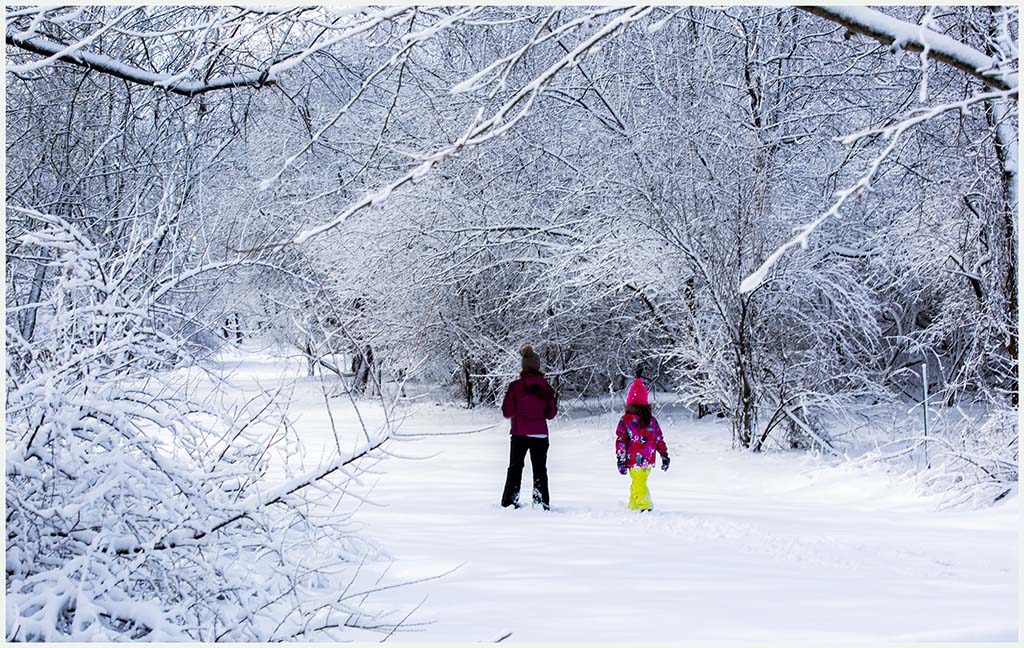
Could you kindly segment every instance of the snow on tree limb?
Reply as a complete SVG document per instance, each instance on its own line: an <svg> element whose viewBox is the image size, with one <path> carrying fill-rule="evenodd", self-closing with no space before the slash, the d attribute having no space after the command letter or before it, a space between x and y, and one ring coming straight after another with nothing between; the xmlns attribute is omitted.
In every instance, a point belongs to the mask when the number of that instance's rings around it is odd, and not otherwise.
<svg viewBox="0 0 1024 648"><path fill-rule="evenodd" d="M205 81L170 80L169 76L152 72L125 64L103 54L79 51L66 52L67 46L34 35L24 36L7 31L6 44L37 54L114 76L133 83L162 88L172 93L192 97L209 92L238 87L262 87L272 85L277 81L276 76L271 71L273 66L257 73L218 77ZM21 71L20 67L11 65L7 71L16 72Z"/></svg>
<svg viewBox="0 0 1024 648"><path fill-rule="evenodd" d="M848 146L868 136L880 136L890 141L884 149L871 163L868 170L851 186L835 193L836 199L832 206L810 223L797 228L798 232L795 236L778 248L752 273L741 282L739 289L740 293L749 293L763 283L768 273L786 251L796 246L806 247L810 236L823 222L836 215L850 197L869 190L872 181L883 163L894 150L902 134L911 128L951 110L967 110L971 105L996 100L1004 100L1010 96L1016 96L1018 89L1014 87L1003 91L997 91L976 95L960 101L941 105L928 109L917 111L911 116L893 125L882 128L871 128L846 136L840 140Z"/></svg>
<svg viewBox="0 0 1024 648"><path fill-rule="evenodd" d="M586 57L587 53L599 43L617 32L626 25L641 19L650 14L652 7L627 7L621 15L608 22L528 83L523 86L488 118L482 120L482 107L468 129L453 143L423 156L421 163L378 191L370 193L353 203L338 216L327 223L299 232L291 241L285 243L301 244L316 236L339 226L355 213L384 201L397 189L408 183L417 181L429 173L433 166L455 155L465 148L477 145L505 133L530 113L536 99L562 70L576 65ZM599 15L610 13L615 10L602 10ZM460 85L456 88L462 92L468 89ZM518 108L518 112L507 116ZM585 21L573 21L581 24Z"/></svg>
<svg viewBox="0 0 1024 648"><path fill-rule="evenodd" d="M943 34L892 17L871 8L848 6L799 6L798 8L841 25L851 31L868 36L884 44L916 52L927 52L928 56L968 73L994 88L1005 91L1018 85L1016 71L1003 70L998 60Z"/></svg>
<svg viewBox="0 0 1024 648"><path fill-rule="evenodd" d="M271 27L289 20L300 24L299 14L311 8L297 7L281 10L245 9L232 17L237 24L248 21L252 29L226 39L213 50L199 56L199 44L193 44L197 55L185 69L175 72L156 72L145 69L129 60L121 60L111 55L82 49L106 32L115 30L143 41L154 34L118 28L119 23L140 9L136 6L125 11L90 34L68 44L40 35L36 29L42 21L64 22L64 18L47 18L45 10L33 10L36 15L28 28L20 31L13 21L31 15L18 12L7 15L6 44L22 50L41 55L43 59L17 64L8 64L7 70L16 74L28 73L61 61L116 77L131 83L161 88L175 94L191 97L215 91L244 87L260 88L277 84L281 74L290 70L317 53L413 11L411 7L398 6L367 13L357 20L344 22L321 31L321 36L329 30L336 33L321 40L319 36L303 46L274 58L268 62L248 62L248 67L257 71L200 78L194 76L200 63L212 65L229 46L253 40ZM209 24L184 27L181 32L207 33L216 26L227 28L229 23L215 20ZM248 14L257 14L259 18L252 20Z"/></svg>
<svg viewBox="0 0 1024 648"><path fill-rule="evenodd" d="M143 543L126 538L121 541L111 540L103 551L119 554L129 554L147 551L161 551L180 547L193 546L208 536L230 525L247 518L266 507L284 502L289 495L312 485L339 471L344 472L345 467L369 456L373 452L381 448L389 439L385 437L358 450L350 456L341 456L300 476L277 485L266 492L252 495L240 505L239 511L204 528L185 528L172 531L159 540Z"/></svg>

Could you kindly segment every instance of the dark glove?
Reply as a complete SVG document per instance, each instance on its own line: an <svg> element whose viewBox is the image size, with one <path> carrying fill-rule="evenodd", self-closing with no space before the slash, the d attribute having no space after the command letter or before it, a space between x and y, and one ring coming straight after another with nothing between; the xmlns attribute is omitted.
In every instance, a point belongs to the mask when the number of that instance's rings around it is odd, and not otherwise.
<svg viewBox="0 0 1024 648"><path fill-rule="evenodd" d="M662 455L661 468L663 471L667 471L669 467L670 461L670 457L666 454L667 455Z"/></svg>
<svg viewBox="0 0 1024 648"><path fill-rule="evenodd" d="M627 475L627 464L625 459L618 459L617 464L618 472L622 475Z"/></svg>

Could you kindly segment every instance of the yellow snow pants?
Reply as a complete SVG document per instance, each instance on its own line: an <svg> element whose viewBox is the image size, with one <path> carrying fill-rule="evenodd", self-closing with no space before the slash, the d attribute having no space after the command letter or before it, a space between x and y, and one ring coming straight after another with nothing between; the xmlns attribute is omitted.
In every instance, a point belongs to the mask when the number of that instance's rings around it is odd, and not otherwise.
<svg viewBox="0 0 1024 648"><path fill-rule="evenodd" d="M630 468L629 471L631 482L630 495L628 505L629 510L643 510L652 508L652 503L649 489L647 483L651 468Z"/></svg>

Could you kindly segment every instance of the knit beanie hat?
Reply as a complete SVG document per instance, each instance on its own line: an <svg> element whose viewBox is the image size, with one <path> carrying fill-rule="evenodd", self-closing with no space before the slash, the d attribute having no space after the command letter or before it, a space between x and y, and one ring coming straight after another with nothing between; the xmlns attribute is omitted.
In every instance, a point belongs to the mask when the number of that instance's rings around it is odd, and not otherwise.
<svg viewBox="0 0 1024 648"><path fill-rule="evenodd" d="M626 405L649 405L648 395L648 391L641 378L636 378L630 388L626 400Z"/></svg>
<svg viewBox="0 0 1024 648"><path fill-rule="evenodd" d="M538 372L540 371L540 359L531 345L528 344L523 346L521 350L522 360L522 370Z"/></svg>

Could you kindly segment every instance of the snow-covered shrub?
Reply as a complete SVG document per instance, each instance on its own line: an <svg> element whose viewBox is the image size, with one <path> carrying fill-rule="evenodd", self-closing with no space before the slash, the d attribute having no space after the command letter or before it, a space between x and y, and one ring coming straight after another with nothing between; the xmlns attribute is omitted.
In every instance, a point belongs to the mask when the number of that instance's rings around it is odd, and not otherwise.
<svg viewBox="0 0 1024 648"><path fill-rule="evenodd" d="M7 310L6 508L7 512L7 639L56 641L145 640L261 641L308 638L346 626L394 627L360 609L360 598L347 589L359 562L374 550L345 527L344 516L320 517L312 493L327 501L340 495L348 478L358 473L358 457L338 457L309 473L296 475L271 490L261 482L271 446L285 441L284 413L270 393L232 411L194 391L199 381L171 371L194 360L175 330L176 313L165 297L191 274L160 267L153 278L137 268L153 240L138 229L118 246L101 248L74 224L56 216L28 213L29 224L18 242L48 260L49 277L38 301ZM32 309L37 321L31 339L23 337L25 315Z"/></svg>
<svg viewBox="0 0 1024 648"><path fill-rule="evenodd" d="M1015 408L994 404L977 415L949 417L954 419L938 429L938 435L929 436L929 462L932 468L925 474L924 481L929 489L943 492L943 507L953 507L967 505L972 507L985 506L998 501L1014 492L1017 487L1019 471L1019 411Z"/></svg>

